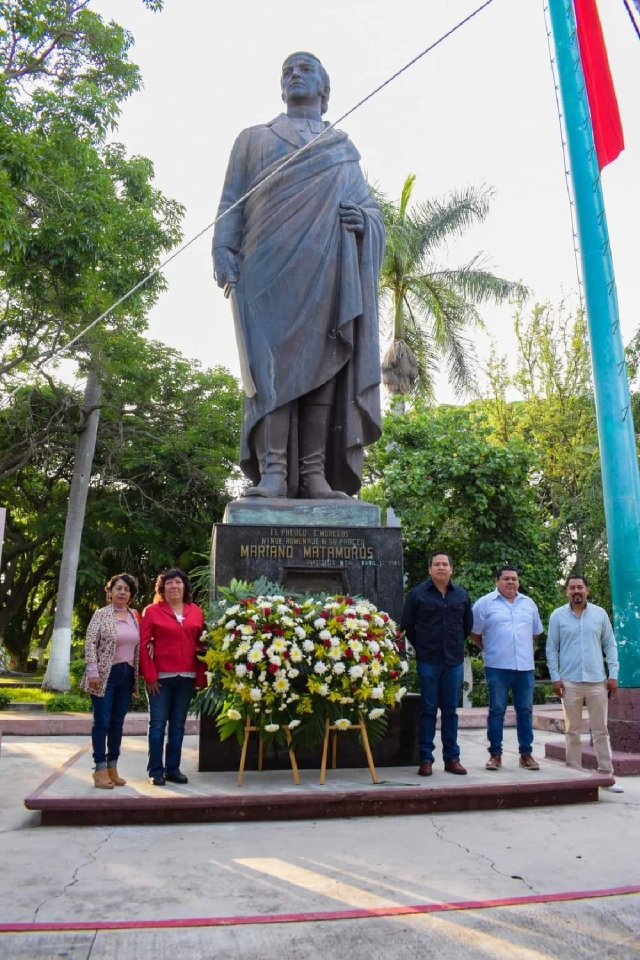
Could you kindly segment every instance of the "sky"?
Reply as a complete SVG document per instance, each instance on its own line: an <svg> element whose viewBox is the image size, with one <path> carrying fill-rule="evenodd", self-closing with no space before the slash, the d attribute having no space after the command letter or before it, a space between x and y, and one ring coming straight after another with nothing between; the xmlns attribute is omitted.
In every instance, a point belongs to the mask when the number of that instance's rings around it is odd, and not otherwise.
<svg viewBox="0 0 640 960"><path fill-rule="evenodd" d="M489 218L442 254L449 266L464 262L481 251L497 275L525 283L533 292L532 301L577 300L577 280L564 169L542 0L497 0L341 124L360 151L365 174L389 197L396 200L407 173L417 174L414 199L426 200L469 185L490 185L496 191ZM294 5L283 0L240 0L224 3L211 0L165 0L164 12L153 14L135 0L96 0L92 7L130 30L136 40L130 58L140 66L145 88L125 102L115 139L154 162L157 187L186 206L185 239L189 239L214 220L231 147L241 129L273 119L282 109L279 81L283 59L296 50L309 50L321 59L331 78L331 99L325 119L334 120L477 7L480 0L336 0ZM638 233L640 225L640 44L621 0L598 0L625 133L626 151L603 172L603 186L616 274L623 337L627 343L640 325L640 271ZM208 366L221 365L240 375L229 307L211 274L211 229L166 268L167 289L150 315L149 334ZM513 361L515 350L511 307L482 309L488 332L474 335L480 358L487 356L491 340ZM436 390L441 403L455 400L443 376Z"/></svg>

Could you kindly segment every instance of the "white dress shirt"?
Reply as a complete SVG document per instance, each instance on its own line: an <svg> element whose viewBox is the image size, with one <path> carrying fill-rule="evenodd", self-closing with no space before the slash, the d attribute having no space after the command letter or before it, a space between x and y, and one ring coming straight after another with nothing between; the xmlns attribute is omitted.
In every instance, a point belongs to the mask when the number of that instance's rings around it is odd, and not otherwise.
<svg viewBox="0 0 640 960"><path fill-rule="evenodd" d="M543 627L536 604L528 597L517 591L513 602L509 602L497 589L480 598L473 606L473 624L472 633L483 636L483 652L485 667L525 671L534 669L534 658L533 637L543 632Z"/></svg>

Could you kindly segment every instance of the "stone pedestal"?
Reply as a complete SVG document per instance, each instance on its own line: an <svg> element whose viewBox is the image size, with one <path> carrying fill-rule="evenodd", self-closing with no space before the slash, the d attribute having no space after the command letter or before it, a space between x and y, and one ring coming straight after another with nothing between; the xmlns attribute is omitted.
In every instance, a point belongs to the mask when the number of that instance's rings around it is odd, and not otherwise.
<svg viewBox="0 0 640 960"><path fill-rule="evenodd" d="M365 597L399 623L403 604L403 572L401 531L399 526L383 527L379 508L364 501L348 499L311 501L250 497L229 503L222 523L213 525L211 560L212 594L235 579L252 582L261 577L282 585L285 592L330 593ZM415 760L415 732L417 714L414 702L391 714L386 738L374 749L374 762L382 766ZM236 741L219 742L214 720L201 718L199 770L237 770L240 751ZM362 749L355 737L345 737L339 741L338 762L340 766L360 766L365 762ZM320 765L320 748L297 758L300 767ZM265 766L290 766L286 750L265 758ZM249 742L249 763L258 746Z"/></svg>
<svg viewBox="0 0 640 960"><path fill-rule="evenodd" d="M224 522L213 527L211 564L213 592L220 585L228 585L233 578L252 581L262 576L292 592L317 592L364 596L399 622L403 600L403 576L401 531L399 527L381 527L379 508L366 502L348 499L308 501L251 497L228 504Z"/></svg>
<svg viewBox="0 0 640 960"><path fill-rule="evenodd" d="M618 688L615 696L609 701L608 724L612 749L622 753L640 754L640 688Z"/></svg>

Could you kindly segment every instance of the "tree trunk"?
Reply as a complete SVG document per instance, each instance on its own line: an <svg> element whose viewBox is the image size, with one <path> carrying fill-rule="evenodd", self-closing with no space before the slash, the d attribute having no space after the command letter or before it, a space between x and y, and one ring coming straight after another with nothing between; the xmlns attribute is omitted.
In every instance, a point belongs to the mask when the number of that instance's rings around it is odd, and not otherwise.
<svg viewBox="0 0 640 960"><path fill-rule="evenodd" d="M85 415L85 425L77 440L75 454L74 470L71 484L62 555L59 584L49 662L42 688L46 690L65 691L70 688L70 676L69 672L72 619L77 572L84 520L97 434L100 410L101 385L95 373L90 370L85 389L83 408Z"/></svg>
<svg viewBox="0 0 640 960"><path fill-rule="evenodd" d="M403 297L401 292L395 290L394 295L394 325L393 340L405 340L406 333L405 326L403 303Z"/></svg>
<svg viewBox="0 0 640 960"><path fill-rule="evenodd" d="M470 656L466 655L463 662L463 708L472 707L471 693L473 688L473 674Z"/></svg>

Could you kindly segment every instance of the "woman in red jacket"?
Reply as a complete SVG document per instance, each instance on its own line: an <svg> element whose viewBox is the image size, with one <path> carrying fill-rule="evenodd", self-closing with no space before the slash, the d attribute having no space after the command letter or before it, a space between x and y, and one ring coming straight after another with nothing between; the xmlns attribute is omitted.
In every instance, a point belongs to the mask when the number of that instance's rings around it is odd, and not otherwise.
<svg viewBox="0 0 640 960"><path fill-rule="evenodd" d="M189 780L180 770L181 751L187 713L196 686L205 686L205 666L196 656L202 648L201 640L204 629L204 617L200 608L192 602L191 586L187 575L178 568L171 568L157 577L154 602L144 610L141 625L140 666L147 688L150 714L148 736L149 745L147 770L150 782L157 786L164 786L166 781L183 784ZM165 755L163 759L165 733L167 722L169 727Z"/></svg>

